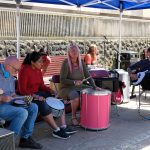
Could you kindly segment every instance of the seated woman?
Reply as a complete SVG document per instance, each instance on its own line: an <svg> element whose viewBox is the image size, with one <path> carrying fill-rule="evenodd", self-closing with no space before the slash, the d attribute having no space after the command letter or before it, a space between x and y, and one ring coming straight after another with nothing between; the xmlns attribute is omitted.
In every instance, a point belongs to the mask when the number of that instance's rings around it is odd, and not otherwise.
<svg viewBox="0 0 150 150"><path fill-rule="evenodd" d="M41 115L46 122L53 128L53 136L56 137L64 139L66 139L71 136L69 134L77 132L75 130L71 130L71 129L67 127L65 119L65 111L61 117L61 120L62 126L59 128L56 124L51 113L51 109L45 101L44 102L45 98L50 97L52 92L53 92L51 89L44 84L43 78L41 70L42 64L42 57L40 53L35 51L30 54L28 54L24 60L18 75L18 92L23 95L32 95L36 100L32 101L37 104Z"/></svg>
<svg viewBox="0 0 150 150"><path fill-rule="evenodd" d="M97 55L96 57L97 50L97 46L95 44L91 44L93 45L90 45L88 53L85 55L84 60L85 64L88 65L96 65L97 63Z"/></svg>
<svg viewBox="0 0 150 150"><path fill-rule="evenodd" d="M76 113L79 106L79 92L77 91L80 91L85 88L90 87L88 86L83 84L83 79L90 77L89 73L85 64L81 59L79 52L79 49L77 45L72 43L68 47L68 53L67 51L68 58L64 60L64 61L61 68L60 77L60 83L61 83L59 92L59 96L63 98L64 99L68 99L71 101L72 115L72 124L74 125L78 125L79 123L76 116ZM96 87L96 86L93 79L92 78L88 78L90 79L88 80L90 84L94 89L98 90L101 88Z"/></svg>
<svg viewBox="0 0 150 150"><path fill-rule="evenodd" d="M42 56L43 66L42 64L42 69L41 70L43 75L46 73L47 69L51 62L51 59L44 50L45 49L41 48L40 51L39 51Z"/></svg>

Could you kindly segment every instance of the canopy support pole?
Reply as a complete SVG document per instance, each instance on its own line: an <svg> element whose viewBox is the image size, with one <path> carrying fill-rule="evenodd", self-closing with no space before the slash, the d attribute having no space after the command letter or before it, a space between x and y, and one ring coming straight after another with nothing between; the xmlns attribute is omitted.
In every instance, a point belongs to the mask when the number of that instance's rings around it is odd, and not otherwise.
<svg viewBox="0 0 150 150"><path fill-rule="evenodd" d="M16 0L16 27L17 41L17 58L20 58L20 1Z"/></svg>
<svg viewBox="0 0 150 150"><path fill-rule="evenodd" d="M122 37L121 39L122 35L122 16L123 12L122 8L122 4L121 3L120 8L119 19L120 17L119 22L119 47L118 60L118 69L120 69L120 62L121 64L120 55L122 47L122 42L121 41Z"/></svg>

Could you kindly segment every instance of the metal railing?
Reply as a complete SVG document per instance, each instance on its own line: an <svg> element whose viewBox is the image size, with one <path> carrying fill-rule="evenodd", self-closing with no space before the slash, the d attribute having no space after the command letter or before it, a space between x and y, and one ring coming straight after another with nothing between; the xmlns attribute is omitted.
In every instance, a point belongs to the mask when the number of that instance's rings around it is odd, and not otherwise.
<svg viewBox="0 0 150 150"><path fill-rule="evenodd" d="M20 10L20 36L23 38L61 38L72 37L70 38L79 37L87 38L90 37L100 37L103 35L111 37L118 37L119 35L119 18L115 17L103 16L81 15L81 14L76 15L70 14L65 14L49 12L39 12L30 10ZM122 36L125 37L148 37L150 36L150 32L147 31L150 30L150 25L149 20L135 19L131 19L127 18L129 19L123 19L122 26ZM1 9L0 12L0 36L1 38L5 37L16 38L16 10L14 9Z"/></svg>

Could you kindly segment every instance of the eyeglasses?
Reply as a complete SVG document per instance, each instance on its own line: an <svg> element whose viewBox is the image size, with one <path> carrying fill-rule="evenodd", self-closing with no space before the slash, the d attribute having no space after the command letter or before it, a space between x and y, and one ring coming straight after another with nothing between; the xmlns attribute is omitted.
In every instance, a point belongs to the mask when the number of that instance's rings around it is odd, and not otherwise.
<svg viewBox="0 0 150 150"><path fill-rule="evenodd" d="M13 68L15 72L18 72L19 70L20 69L16 68L13 66L9 64L6 64Z"/></svg>

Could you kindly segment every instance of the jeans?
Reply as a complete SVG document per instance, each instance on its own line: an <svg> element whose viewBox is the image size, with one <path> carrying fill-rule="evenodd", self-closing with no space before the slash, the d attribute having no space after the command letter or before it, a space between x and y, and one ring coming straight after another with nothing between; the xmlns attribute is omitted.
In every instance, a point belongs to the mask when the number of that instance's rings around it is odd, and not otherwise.
<svg viewBox="0 0 150 150"><path fill-rule="evenodd" d="M23 138L27 138L31 136L33 131L35 121L37 116L38 110L38 108L36 104L32 103L29 106L25 107L18 107L14 106L9 103L3 103L5 104L0 104L0 117L6 120L6 121L10 121L9 129L12 131L14 131L15 134L18 135L21 133L21 137Z"/></svg>

